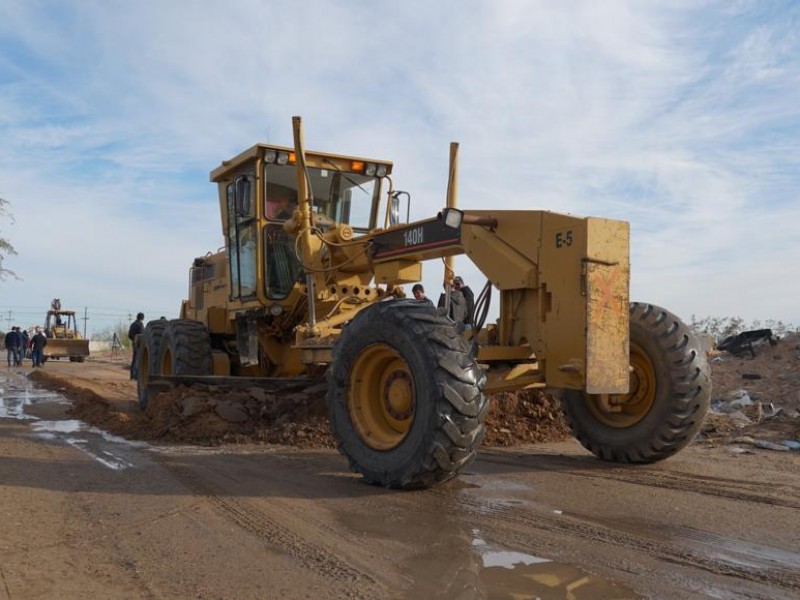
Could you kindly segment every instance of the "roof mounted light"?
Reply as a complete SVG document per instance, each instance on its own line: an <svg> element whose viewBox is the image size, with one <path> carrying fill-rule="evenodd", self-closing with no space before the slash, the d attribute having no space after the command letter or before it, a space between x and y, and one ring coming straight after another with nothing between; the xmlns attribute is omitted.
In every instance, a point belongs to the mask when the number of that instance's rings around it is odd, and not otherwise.
<svg viewBox="0 0 800 600"><path fill-rule="evenodd" d="M267 163L274 163L276 160L277 156L277 152L274 150L266 150L264 156L264 161Z"/></svg>
<svg viewBox="0 0 800 600"><path fill-rule="evenodd" d="M377 177L385 177L387 173L387 166L382 164L378 164L380 165L377 165L376 174Z"/></svg>
<svg viewBox="0 0 800 600"><path fill-rule="evenodd" d="M281 165L285 165L288 163L289 159L289 154L286 152L278 152L277 157L277 164Z"/></svg>
<svg viewBox="0 0 800 600"><path fill-rule="evenodd" d="M377 168L377 165L373 163L367 163L365 169L364 174L367 176L371 177L375 176Z"/></svg>

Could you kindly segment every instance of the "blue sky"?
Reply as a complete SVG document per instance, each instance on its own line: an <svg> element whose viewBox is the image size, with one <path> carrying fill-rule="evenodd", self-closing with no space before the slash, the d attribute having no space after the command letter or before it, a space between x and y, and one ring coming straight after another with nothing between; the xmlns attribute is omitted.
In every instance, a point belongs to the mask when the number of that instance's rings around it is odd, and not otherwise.
<svg viewBox="0 0 800 600"><path fill-rule="evenodd" d="M412 218L431 216L444 204L449 141L461 143L459 201L463 208L528 208L625 219L631 222L631 298L661 304L683 317L729 316L800 323L800 246L797 233L800 213L800 5L788 2L672 2L488 1L396 2L231 0L227 3L82 1L66 2L0 0L0 196L9 201L15 222L0 220L0 231L19 251L3 263L23 279L0 281L0 327L11 309L15 324L39 323L53 296L80 313L88 307L90 332L142 309L150 317L175 316L188 287L188 268L193 258L222 246L216 192L207 174L222 161L258 141L291 144L291 115L303 115L308 148L394 160L395 185L412 193ZM477 290L484 279L463 257L456 265ZM423 270L427 287L438 290L441 266L430 262Z"/></svg>

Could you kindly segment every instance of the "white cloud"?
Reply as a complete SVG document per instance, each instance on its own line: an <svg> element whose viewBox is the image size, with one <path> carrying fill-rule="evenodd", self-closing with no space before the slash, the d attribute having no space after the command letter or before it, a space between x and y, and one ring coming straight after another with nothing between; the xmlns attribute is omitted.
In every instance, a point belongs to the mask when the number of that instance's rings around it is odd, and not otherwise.
<svg viewBox="0 0 800 600"><path fill-rule="evenodd" d="M304 115L307 147L395 159L396 185L413 193L413 217L427 217L444 203L449 141L460 141L460 203L465 207L533 208L628 219L632 226L632 296L666 305L683 316L714 314L800 322L800 311L791 300L800 290L788 267L800 258L791 224L798 222L800 106L795 99L800 73L795 6L766 11L759 3L519 2L380 3L370 6L346 1L294 4L241 1L199 9L193 2L81 3L66 9L54 3L2 3L0 12L0 195L10 200L18 223L4 229L21 254L7 260L26 280L0 284L0 305L46 305L54 293L79 304L123 307L122 311L179 306L192 258L220 245L216 193L206 174L221 161L259 140L291 144L291 115ZM438 290L440 267L426 266L426 284ZM480 275L461 258L458 265L479 288ZM67 230L50 218L65 215Z"/></svg>

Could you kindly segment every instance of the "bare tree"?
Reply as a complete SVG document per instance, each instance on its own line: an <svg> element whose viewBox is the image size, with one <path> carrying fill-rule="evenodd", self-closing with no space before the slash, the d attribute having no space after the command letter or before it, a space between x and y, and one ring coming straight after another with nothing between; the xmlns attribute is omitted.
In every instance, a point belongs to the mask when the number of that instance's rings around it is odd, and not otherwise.
<svg viewBox="0 0 800 600"><path fill-rule="evenodd" d="M0 234L0 281L4 280L9 277L19 279L19 277L12 271L3 267L3 262L6 256L15 255L17 254L12 244ZM0 200L0 218L7 217L12 223L14 222L13 215L8 211L9 202L1 197Z"/></svg>

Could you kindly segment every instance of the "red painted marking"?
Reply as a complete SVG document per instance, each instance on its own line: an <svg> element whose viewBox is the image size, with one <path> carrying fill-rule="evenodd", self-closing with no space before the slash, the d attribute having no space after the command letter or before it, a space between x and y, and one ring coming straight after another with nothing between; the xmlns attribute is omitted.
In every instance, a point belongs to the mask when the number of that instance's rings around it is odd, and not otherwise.
<svg viewBox="0 0 800 600"><path fill-rule="evenodd" d="M604 272L606 275L600 274L593 278L595 280L599 301L596 305L598 310L609 309L615 296L616 285L621 274L619 268Z"/></svg>

